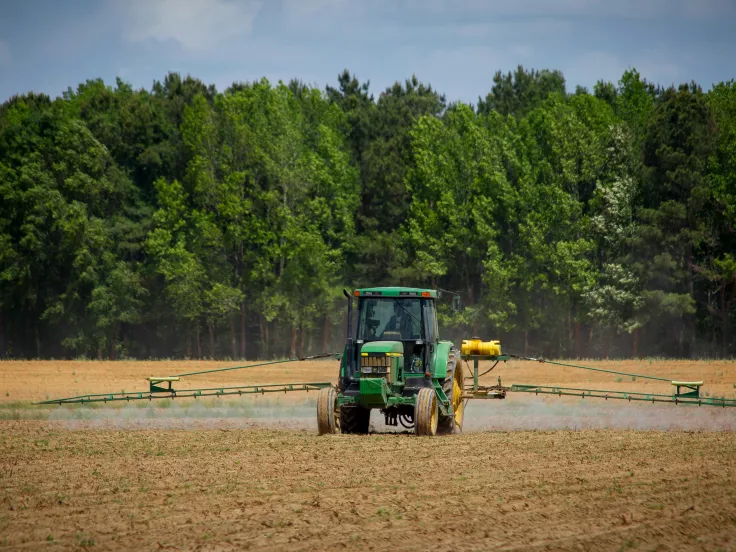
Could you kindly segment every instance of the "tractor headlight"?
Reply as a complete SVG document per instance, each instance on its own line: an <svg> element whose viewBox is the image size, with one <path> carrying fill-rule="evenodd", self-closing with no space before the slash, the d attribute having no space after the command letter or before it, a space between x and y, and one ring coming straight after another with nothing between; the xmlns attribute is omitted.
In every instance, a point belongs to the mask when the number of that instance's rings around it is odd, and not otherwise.
<svg viewBox="0 0 736 552"><path fill-rule="evenodd" d="M388 367L376 366L363 366L361 370L362 373L365 374L386 375L388 372Z"/></svg>

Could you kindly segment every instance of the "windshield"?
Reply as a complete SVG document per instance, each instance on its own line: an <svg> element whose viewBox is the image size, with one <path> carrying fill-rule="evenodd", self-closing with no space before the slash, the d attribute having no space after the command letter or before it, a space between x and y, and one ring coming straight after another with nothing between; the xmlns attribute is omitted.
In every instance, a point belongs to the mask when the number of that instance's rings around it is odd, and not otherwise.
<svg viewBox="0 0 736 552"><path fill-rule="evenodd" d="M413 340L422 339L421 308L421 299L368 298L362 298L359 309L358 333L357 338L364 341L379 340Z"/></svg>

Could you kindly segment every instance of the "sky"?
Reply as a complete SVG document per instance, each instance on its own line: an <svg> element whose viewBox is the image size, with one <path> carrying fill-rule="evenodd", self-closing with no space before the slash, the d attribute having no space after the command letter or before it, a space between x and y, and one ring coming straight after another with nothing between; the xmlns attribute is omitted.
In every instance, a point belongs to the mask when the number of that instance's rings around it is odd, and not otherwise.
<svg viewBox="0 0 736 552"><path fill-rule="evenodd" d="M374 97L387 87L413 75L445 95L448 101L475 103L491 89L494 72L525 68L562 70L570 92L579 84L590 89L600 79L617 82L626 69L635 68L648 80L666 86L694 80L706 89L736 76L736 0L61 0L0 0L0 103L17 93L42 92L55 97L89 79L101 78L113 86L117 77L137 88L149 88L170 71L189 74L224 91L232 83L267 78L274 83L294 78L316 86L334 85L345 68L369 85Z"/></svg>

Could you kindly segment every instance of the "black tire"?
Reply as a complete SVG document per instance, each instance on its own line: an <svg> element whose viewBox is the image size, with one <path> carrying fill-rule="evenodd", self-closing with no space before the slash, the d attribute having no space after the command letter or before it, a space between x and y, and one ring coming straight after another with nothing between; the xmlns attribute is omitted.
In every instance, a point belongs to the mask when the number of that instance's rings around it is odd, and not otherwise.
<svg viewBox="0 0 736 552"><path fill-rule="evenodd" d="M448 356L446 377L443 383L443 390L446 396L450 401L450 409L452 412L452 399L454 372L455 370L456 362L454 350L451 350L449 356ZM454 431L455 421L453 415L447 416L439 416L437 435L443 435L452 434Z"/></svg>
<svg viewBox="0 0 736 552"><path fill-rule="evenodd" d="M370 415L370 410L359 406L343 406L340 410L340 429L343 434L367 434L369 429Z"/></svg>
<svg viewBox="0 0 736 552"><path fill-rule="evenodd" d="M437 434L446 435L462 432L462 421L457 423L454 409L457 407L462 409L462 405L453 405L453 384L456 377L459 377L459 383L462 389L463 376L462 365L458 365L457 351L452 348L448 356L446 377L443 383L443 390L445 394L450 401L450 410L454 413L449 416L440 416L438 424Z"/></svg>
<svg viewBox="0 0 736 552"><path fill-rule="evenodd" d="M437 434L438 420L438 404L437 395L433 388L421 388L416 396L414 408L415 435L423 436L433 436Z"/></svg>
<svg viewBox="0 0 736 552"><path fill-rule="evenodd" d="M328 387L320 390L318 394L317 409L318 435L329 434L334 434L339 432L340 428L340 420L339 411L337 407L337 393L333 387Z"/></svg>

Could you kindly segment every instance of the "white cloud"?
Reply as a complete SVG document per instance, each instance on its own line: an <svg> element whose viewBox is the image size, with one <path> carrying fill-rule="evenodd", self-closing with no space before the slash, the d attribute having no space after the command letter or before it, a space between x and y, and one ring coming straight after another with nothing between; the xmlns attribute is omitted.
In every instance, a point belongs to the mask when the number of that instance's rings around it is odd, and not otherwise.
<svg viewBox="0 0 736 552"><path fill-rule="evenodd" d="M163 41L174 40L185 50L195 52L211 50L222 41L239 36L246 36L251 34L255 17L263 6L263 0L242 0L238 2L231 2L224 0L125 0L122 5L126 15L123 31L124 38L132 42L151 40Z"/></svg>
<svg viewBox="0 0 736 552"><path fill-rule="evenodd" d="M396 17L399 8L397 4L388 3L384 0L281 0L285 22L295 28L304 28L313 33L331 36L348 26L358 24L365 32L370 28L370 22L391 20Z"/></svg>
<svg viewBox="0 0 736 552"><path fill-rule="evenodd" d="M405 5L413 9L424 9L433 13L455 17L490 16L519 16L542 17L587 16L606 18L611 17L626 19L687 18L696 13L702 16L725 13L733 10L732 0L509 0L405 0Z"/></svg>
<svg viewBox="0 0 736 552"><path fill-rule="evenodd" d="M12 59L11 55L10 50L6 42L0 40L0 68L9 68L12 64Z"/></svg>
<svg viewBox="0 0 736 552"><path fill-rule="evenodd" d="M332 12L336 10L340 10L355 5L354 0L283 0L284 9L286 13L290 18L298 20L304 17L326 12Z"/></svg>

